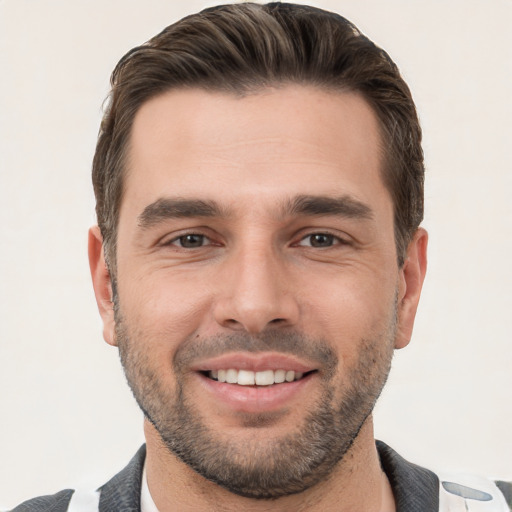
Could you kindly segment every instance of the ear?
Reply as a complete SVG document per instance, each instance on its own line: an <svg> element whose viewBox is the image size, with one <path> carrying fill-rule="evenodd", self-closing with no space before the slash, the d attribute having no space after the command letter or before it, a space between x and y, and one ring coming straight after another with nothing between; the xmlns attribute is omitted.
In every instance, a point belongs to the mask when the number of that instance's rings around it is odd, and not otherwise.
<svg viewBox="0 0 512 512"><path fill-rule="evenodd" d="M397 334L395 342L395 348L399 349L408 345L412 335L413 327L422 287L426 272L427 262L427 255L428 233L422 228L418 228L413 238L408 247L407 252L406 259L399 273L398 318Z"/></svg>
<svg viewBox="0 0 512 512"><path fill-rule="evenodd" d="M115 328L114 309L112 299L112 285L110 275L105 260L103 242L99 226L95 226L89 229L88 242L88 248L89 262L94 291L99 311L103 321L103 336L106 342L113 346L117 345L115 338Z"/></svg>

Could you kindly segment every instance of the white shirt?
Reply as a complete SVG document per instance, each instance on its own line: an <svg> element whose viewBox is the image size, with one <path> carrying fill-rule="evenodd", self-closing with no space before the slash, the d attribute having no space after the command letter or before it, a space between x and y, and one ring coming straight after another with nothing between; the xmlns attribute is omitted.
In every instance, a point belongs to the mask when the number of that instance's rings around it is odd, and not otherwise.
<svg viewBox="0 0 512 512"><path fill-rule="evenodd" d="M150 493L147 480L146 466L145 464L142 477L141 500L141 512L159 512L156 506Z"/></svg>

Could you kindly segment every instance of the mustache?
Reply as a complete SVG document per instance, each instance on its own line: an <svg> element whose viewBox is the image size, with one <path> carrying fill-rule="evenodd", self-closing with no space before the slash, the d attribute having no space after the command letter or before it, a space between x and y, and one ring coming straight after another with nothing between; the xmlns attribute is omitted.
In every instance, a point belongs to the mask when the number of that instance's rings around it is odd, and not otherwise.
<svg viewBox="0 0 512 512"><path fill-rule="evenodd" d="M245 332L222 334L202 338L197 335L192 335L186 339L175 353L173 362L176 369L186 369L199 359L213 358L231 352L246 352L255 353L273 351L293 355L319 366L328 373L333 372L338 362L338 358L334 350L325 340L312 338L301 333L293 332L267 331L254 335Z"/></svg>

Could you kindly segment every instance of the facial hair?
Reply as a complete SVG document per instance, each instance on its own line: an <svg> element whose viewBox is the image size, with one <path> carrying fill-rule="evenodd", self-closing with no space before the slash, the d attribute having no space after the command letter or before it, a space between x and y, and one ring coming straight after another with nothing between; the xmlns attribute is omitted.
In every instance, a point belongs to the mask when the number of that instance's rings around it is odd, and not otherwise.
<svg viewBox="0 0 512 512"><path fill-rule="evenodd" d="M154 426L167 449L203 477L238 495L258 499L272 499L301 492L328 477L350 449L371 412L389 374L396 328L396 309L382 332L359 341L357 357L352 367L340 367L336 353L326 340L312 339L301 334L274 330L255 336L242 333L206 338L188 338L180 345L172 360L176 387L171 391L164 385L148 353L148 342L143 335L128 328L117 307L116 337L126 378L137 402L147 418ZM296 429L280 436L249 436L241 443L213 429L187 392L187 370L197 358L211 357L232 351L261 352L271 350L292 354L318 364L321 390L316 405L308 411ZM266 428L279 421L279 413L270 412L257 415L246 415L246 428ZM343 387L335 384L340 377L343 372Z"/></svg>

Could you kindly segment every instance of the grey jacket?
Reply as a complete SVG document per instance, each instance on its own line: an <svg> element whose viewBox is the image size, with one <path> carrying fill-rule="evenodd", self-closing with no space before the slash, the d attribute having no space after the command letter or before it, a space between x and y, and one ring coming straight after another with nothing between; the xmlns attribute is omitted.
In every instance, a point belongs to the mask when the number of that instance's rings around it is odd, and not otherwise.
<svg viewBox="0 0 512 512"><path fill-rule="evenodd" d="M438 512L439 506L439 479L434 473L409 462L404 459L384 443L377 441L377 445L382 467L388 477L392 487L398 512ZM143 445L134 457L126 467L108 482L101 487L99 507L99 512L140 512L140 504L141 482L146 450ZM16 507L12 512L66 512L69 502L74 491L68 488L56 494L32 499ZM512 511L512 483L496 482L498 486L505 496Z"/></svg>

